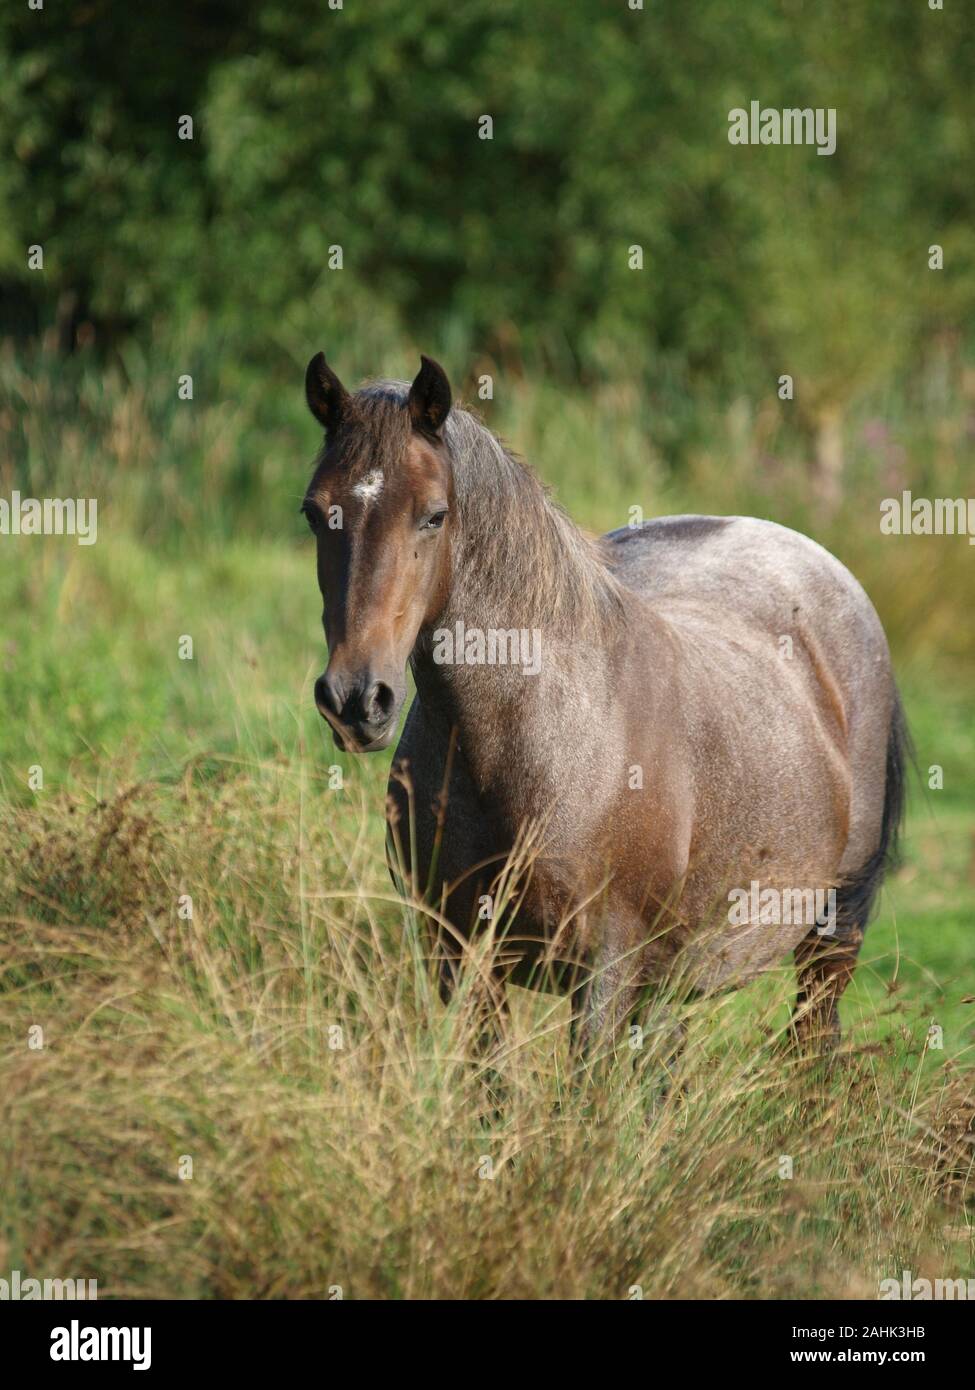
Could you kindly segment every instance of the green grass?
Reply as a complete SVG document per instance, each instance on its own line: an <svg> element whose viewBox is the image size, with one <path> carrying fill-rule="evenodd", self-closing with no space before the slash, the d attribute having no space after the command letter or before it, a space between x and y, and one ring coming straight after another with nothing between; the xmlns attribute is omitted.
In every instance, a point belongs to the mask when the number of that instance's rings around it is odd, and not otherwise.
<svg viewBox="0 0 975 1390"><path fill-rule="evenodd" d="M754 511L802 526L833 547L866 583L890 632L922 775L912 787L903 869L889 881L843 1009L848 1054L831 1076L782 1059L776 1049L795 987L788 966L743 991L694 1006L680 1089L659 1100L660 1057L651 1045L586 1089L567 1078L564 1003L520 993L501 1069L508 1097L496 1114L476 1066L468 995L445 1010L434 996L417 912L394 897L384 865L382 812L388 756L356 761L336 752L311 704L310 685L325 660L311 545L295 512L315 434L296 411L242 390L239 422L220 404L184 417L147 382L83 376L72 404L62 381L2 362L12 404L0 417L2 487L103 498L97 546L51 537L4 544L0 580L0 1039L5 1080L0 1105L0 1267L98 1278L102 1296L324 1296L337 1284L347 1297L624 1297L636 1285L648 1296L871 1297L887 1273L958 1277L972 1271L975 976L975 770L971 550L962 543L883 544L874 525L875 482L851 432L850 495L841 517L817 514L792 461L762 472L762 431L705 414L699 448L683 473L674 470L636 400L569 397L544 384L512 390L491 418L533 460L575 517L597 530L623 523L633 502L654 510ZM920 477L934 445L919 436L912 457ZM936 495L961 492L950 457ZM943 790L927 790L931 766L943 768ZM27 1046L31 1026L44 1028L44 1049ZM192 1180L177 1176L181 1154L193 1157ZM43 790L28 787L28 769L41 766ZM179 659L181 637L193 638L193 660ZM792 1157L794 1177L778 1177L780 1156Z"/></svg>

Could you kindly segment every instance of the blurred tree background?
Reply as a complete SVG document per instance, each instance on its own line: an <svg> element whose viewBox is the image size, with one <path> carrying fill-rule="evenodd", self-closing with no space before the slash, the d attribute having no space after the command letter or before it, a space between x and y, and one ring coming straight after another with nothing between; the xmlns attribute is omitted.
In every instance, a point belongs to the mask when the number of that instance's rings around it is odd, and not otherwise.
<svg viewBox="0 0 975 1390"><path fill-rule="evenodd" d="M797 378L798 415L815 437L862 392L919 374L917 364L965 336L975 302L975 180L972 176L975 44L963 5L932 11L926 0L786 0L770 5L721 0L630 9L628 0L367 0L228 0L140 5L136 14L109 0L6 10L0 24L0 274L4 331L25 335L56 324L64 346L92 338L103 353L202 315L219 326L223 348L267 371L287 362L298 337L336 351L365 315L428 345L589 381L631 376L654 388L666 379L762 396L782 372ZM729 145L727 112L754 99L769 107L835 107L838 139L831 158L804 147ZM27 270L27 246L44 245L44 275ZM928 245L944 246L945 271L928 269ZM180 116L193 117L193 140L177 138ZM629 269L629 246L643 248L644 270ZM492 116L493 140L478 138L481 116ZM342 270L328 268L332 246L342 247Z"/></svg>
<svg viewBox="0 0 975 1390"><path fill-rule="evenodd" d="M817 533L869 582L889 582L890 547L875 550L878 498L904 487L958 496L969 475L975 433L975 41L961 5L931 10L928 0L700 0L692 8L636 0L146 0L135 13L110 0L5 9L0 19L0 484L63 493L85 487L151 546L171 546L204 527L210 536L283 534L314 436L300 389L305 362L323 347L350 385L367 375L412 375L420 349L442 359L460 391L533 461L573 513L599 530L625 521L632 502L647 511L754 511ZM835 108L836 147L730 144L728 113L753 101L766 108ZM909 635L975 651L940 596L943 619ZM178 395L178 381L193 377L193 407ZM30 247L43 247L43 270L30 268ZM929 265L931 246L943 247L943 270ZM793 378L793 398L782 400L780 377Z"/></svg>

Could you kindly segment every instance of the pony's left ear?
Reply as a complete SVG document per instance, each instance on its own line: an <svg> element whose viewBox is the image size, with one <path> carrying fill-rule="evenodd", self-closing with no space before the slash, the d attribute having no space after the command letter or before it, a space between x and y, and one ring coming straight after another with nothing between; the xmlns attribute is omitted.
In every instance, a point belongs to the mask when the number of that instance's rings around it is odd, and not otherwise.
<svg viewBox="0 0 975 1390"><path fill-rule="evenodd" d="M431 436L438 436L451 407L451 388L445 371L437 362L421 354L421 368L412 384L409 395L408 404L412 424L418 432Z"/></svg>

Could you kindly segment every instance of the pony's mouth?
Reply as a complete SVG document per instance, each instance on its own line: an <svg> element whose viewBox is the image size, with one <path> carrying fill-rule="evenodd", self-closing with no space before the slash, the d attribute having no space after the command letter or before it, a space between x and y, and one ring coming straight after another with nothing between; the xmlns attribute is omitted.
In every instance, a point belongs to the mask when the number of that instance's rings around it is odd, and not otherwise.
<svg viewBox="0 0 975 1390"><path fill-rule="evenodd" d="M330 721L334 743L339 750L354 753L367 753L380 751L388 747L394 736L397 720L393 718L379 729L371 729L358 734L344 726L340 728Z"/></svg>

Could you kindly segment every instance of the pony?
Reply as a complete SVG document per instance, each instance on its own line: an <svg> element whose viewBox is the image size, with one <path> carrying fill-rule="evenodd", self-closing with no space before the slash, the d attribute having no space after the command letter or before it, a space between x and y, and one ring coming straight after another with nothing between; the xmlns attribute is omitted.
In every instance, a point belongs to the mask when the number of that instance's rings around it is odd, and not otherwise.
<svg viewBox="0 0 975 1390"><path fill-rule="evenodd" d="M507 980L571 993L575 1033L587 1049L600 1037L616 1041L646 992L675 979L695 995L741 986L793 952L799 977L793 1036L800 1046L829 1052L839 1040L838 1002L850 980L877 892L896 855L909 740L883 627L865 591L834 555L798 532L753 517L668 515L591 539L557 506L531 471L469 410L455 403L444 368L425 355L413 383L380 380L349 393L319 352L306 368L306 400L325 436L301 507L316 537L328 663L314 687L316 705L341 747L365 754L388 747L395 736L411 669L416 689L393 760L387 800L391 867L435 912L443 993L454 988L465 950L488 921L502 944L490 970L490 989L501 1000Z"/></svg>

